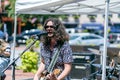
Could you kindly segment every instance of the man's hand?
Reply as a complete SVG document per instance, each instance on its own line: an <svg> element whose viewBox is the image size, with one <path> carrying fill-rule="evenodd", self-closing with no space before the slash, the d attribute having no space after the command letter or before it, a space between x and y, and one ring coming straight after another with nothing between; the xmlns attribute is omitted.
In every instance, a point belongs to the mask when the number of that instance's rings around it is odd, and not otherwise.
<svg viewBox="0 0 120 80"><path fill-rule="evenodd" d="M51 73L47 75L46 78L48 80L57 80L57 78L55 74L53 73Z"/></svg>

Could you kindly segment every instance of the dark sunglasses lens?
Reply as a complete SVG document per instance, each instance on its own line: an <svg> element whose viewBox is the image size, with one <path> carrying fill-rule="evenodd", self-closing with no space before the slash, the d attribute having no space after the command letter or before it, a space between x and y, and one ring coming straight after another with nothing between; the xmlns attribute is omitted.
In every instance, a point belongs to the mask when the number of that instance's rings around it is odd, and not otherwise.
<svg viewBox="0 0 120 80"><path fill-rule="evenodd" d="M53 28L54 28L54 26L45 26L45 28L50 28L48 27Z"/></svg>

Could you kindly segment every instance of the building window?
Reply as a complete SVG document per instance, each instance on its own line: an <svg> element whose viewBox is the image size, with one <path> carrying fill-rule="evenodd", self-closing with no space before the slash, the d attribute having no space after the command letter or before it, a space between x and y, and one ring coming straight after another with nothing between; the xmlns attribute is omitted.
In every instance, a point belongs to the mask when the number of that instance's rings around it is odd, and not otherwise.
<svg viewBox="0 0 120 80"><path fill-rule="evenodd" d="M89 18L91 22L95 22L95 17L96 19L97 15L88 15L88 19Z"/></svg>

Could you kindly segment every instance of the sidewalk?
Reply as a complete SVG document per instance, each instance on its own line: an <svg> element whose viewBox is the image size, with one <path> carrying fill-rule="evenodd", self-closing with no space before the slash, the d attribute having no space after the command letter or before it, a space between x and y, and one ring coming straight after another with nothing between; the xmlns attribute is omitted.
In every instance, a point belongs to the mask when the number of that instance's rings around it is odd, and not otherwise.
<svg viewBox="0 0 120 80"><path fill-rule="evenodd" d="M35 73L28 72L24 72L21 70L15 70L15 80L33 80L34 74ZM5 80L12 80L12 69L9 69L5 71L6 76Z"/></svg>

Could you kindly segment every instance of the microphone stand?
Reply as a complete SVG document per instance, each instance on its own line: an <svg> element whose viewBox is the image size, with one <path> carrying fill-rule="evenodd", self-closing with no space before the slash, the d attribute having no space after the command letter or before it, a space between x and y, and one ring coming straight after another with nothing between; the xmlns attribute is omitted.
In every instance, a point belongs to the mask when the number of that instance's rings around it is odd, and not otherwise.
<svg viewBox="0 0 120 80"><path fill-rule="evenodd" d="M84 80L89 80L89 78L93 76L97 73L99 72L97 71L95 72L90 75L85 75L87 76L82 79ZM92 66L91 65L98 59L96 58L89 63L90 64L86 64L84 65L88 68Z"/></svg>
<svg viewBox="0 0 120 80"><path fill-rule="evenodd" d="M29 46L25 48L25 49L18 57L8 64L8 66L1 72L4 73L12 64L13 66L13 77L12 75L13 79L14 80L15 80L15 62L28 50L31 46L35 44L35 42L39 39L36 35L35 38L33 42L29 45L27 45ZM2 80L2 79L1 78L1 80Z"/></svg>

